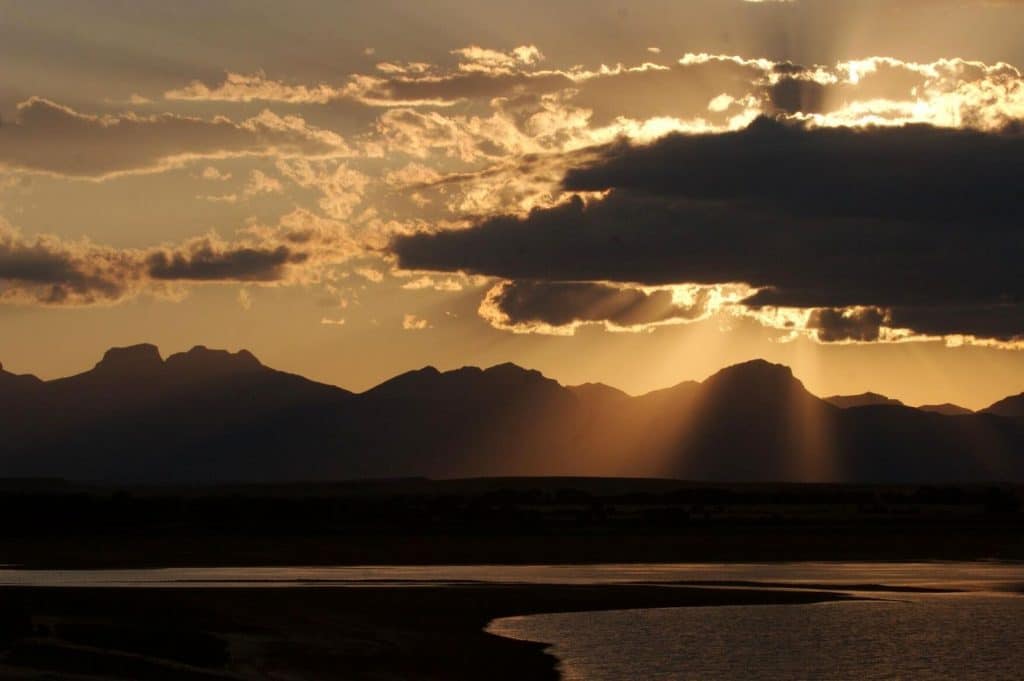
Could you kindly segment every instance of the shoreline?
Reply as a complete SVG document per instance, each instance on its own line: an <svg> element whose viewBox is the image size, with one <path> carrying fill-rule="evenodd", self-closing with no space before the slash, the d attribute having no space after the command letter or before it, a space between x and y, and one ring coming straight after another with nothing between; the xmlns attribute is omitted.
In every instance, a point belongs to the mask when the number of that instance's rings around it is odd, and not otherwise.
<svg viewBox="0 0 1024 681"><path fill-rule="evenodd" d="M494 681L557 680L556 658L547 651L548 644L507 638L484 631L496 619L552 613L648 608L815 603L859 599L856 595L824 590L783 590L643 584L585 585L472 584L437 587L316 588L147 588L0 587L0 610L6 612L7 623L0 622L0 647L7 631L7 651L0 654L0 676L15 679L52 678L52 674L77 674L79 679L106 678L261 679L292 673L294 678L380 681L391 678L460 681L485 677Z"/></svg>

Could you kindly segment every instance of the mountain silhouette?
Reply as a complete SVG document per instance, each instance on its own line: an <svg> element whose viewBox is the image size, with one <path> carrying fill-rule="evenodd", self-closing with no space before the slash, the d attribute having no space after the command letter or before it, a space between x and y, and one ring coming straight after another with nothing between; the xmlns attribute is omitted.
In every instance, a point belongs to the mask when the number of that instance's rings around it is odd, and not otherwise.
<svg viewBox="0 0 1024 681"><path fill-rule="evenodd" d="M34 375L18 375L5 371L2 364L0 364L0 413L7 414L7 420L15 421L29 417L26 411L31 412L35 404L45 389L45 383Z"/></svg>
<svg viewBox="0 0 1024 681"><path fill-rule="evenodd" d="M673 414L678 426L678 437L665 443L663 458L666 467L658 473L670 476L717 480L796 480L814 476L804 470L802 459L810 454L805 449L814 445L804 427L812 424L816 426L830 419L834 408L809 393L788 367L758 359L723 369L689 391L689 407L686 412Z"/></svg>
<svg viewBox="0 0 1024 681"><path fill-rule="evenodd" d="M33 375L20 375L11 373L4 370L2 363L0 363L0 397L9 394L14 395L24 391L28 391L35 390L44 383L41 380Z"/></svg>
<svg viewBox="0 0 1024 681"><path fill-rule="evenodd" d="M947 482L1024 480L1024 396L1003 400L982 413L961 413L949 405L917 410L871 394L856 407L842 408L811 394L786 366L756 360L725 368L702 382L691 381L635 397L599 383L567 388L537 372L511 364L444 371L429 367L401 374L359 395L267 367L250 353L196 348L163 359L155 346L146 344L108 350L92 370L50 382L0 371L0 427L6 435L0 445L0 477L27 476L93 480L171 482L324 480L376 477L443 477L551 475L668 477L717 481Z"/></svg>
<svg viewBox="0 0 1024 681"><path fill-rule="evenodd" d="M983 413L996 415L1011 419L1024 424L1024 392L1015 396L1005 398L984 409Z"/></svg>
<svg viewBox="0 0 1024 681"><path fill-rule="evenodd" d="M836 395L824 398L825 401L837 407L845 409L867 406L889 405L892 406L904 406L901 401L873 392L867 392L856 395Z"/></svg>
<svg viewBox="0 0 1024 681"><path fill-rule="evenodd" d="M602 383L587 383L568 387L574 393L582 400L597 403L603 402L607 404L622 404L629 400L630 396L624 392L618 389Z"/></svg>
<svg viewBox="0 0 1024 681"><path fill-rule="evenodd" d="M943 403L917 406L917 409L921 411L936 413L948 416L968 415L975 413L971 410L951 403Z"/></svg>
<svg viewBox="0 0 1024 681"><path fill-rule="evenodd" d="M41 467L60 477L96 479L180 480L201 479L211 473L229 478L246 477L244 468L261 462L270 475L274 458L264 451L277 439L298 428L300 423L351 398L350 392L264 367L247 351L234 354L198 347L163 360L155 345L143 344L108 350L92 370L44 383L25 398L26 409L0 421L12 438L0 461L0 475L25 475ZM242 469L236 474L212 463L231 451L245 452L249 460L232 462ZM266 439L263 447L250 446L256 436Z"/></svg>

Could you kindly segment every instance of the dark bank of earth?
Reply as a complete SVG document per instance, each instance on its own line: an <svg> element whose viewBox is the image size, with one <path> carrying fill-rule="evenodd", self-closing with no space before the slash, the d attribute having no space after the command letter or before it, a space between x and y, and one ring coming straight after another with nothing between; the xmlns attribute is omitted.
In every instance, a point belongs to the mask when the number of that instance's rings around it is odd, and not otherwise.
<svg viewBox="0 0 1024 681"><path fill-rule="evenodd" d="M595 586L527 585L465 585L461 586L396 588L178 589L72 589L10 588L0 590L0 677L6 679L52 679L74 674L76 679L242 679L375 680L396 679L454 681L486 678L495 681L559 679L554 658L544 652L544 644L506 639L483 631L490 620L511 615L632 608L807 603L848 598L834 593L629 585Z"/></svg>
<svg viewBox="0 0 1024 681"><path fill-rule="evenodd" d="M323 484L126 487L75 484L54 480L0 481L0 516L11 519L0 528L0 563L35 568L102 568L200 566L423 564L544 564L833 560L852 561L1024 559L1024 488L1018 485L895 486L873 485L705 484L684 481L596 478L495 478L470 480L386 480Z"/></svg>

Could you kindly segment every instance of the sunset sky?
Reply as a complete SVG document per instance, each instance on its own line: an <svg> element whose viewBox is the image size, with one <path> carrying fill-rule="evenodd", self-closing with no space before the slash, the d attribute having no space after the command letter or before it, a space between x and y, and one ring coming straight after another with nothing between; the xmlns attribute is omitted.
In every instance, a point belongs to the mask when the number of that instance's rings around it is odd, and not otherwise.
<svg viewBox="0 0 1024 681"><path fill-rule="evenodd" d="M635 394L706 376L723 366L757 357L786 364L818 395L878 391L912 404L953 402L977 409L1024 387L1024 2L1014 0L768 0L443 2L0 0L0 360L6 370L51 378L86 370L111 346L152 341L166 354L197 345L250 350L270 366L359 391L407 369L516 362L569 384L600 380Z"/></svg>

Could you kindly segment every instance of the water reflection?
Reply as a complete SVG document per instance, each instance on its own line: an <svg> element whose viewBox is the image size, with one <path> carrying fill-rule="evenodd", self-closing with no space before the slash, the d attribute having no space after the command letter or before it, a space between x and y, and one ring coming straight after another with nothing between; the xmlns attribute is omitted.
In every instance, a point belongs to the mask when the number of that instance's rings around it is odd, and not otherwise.
<svg viewBox="0 0 1024 681"><path fill-rule="evenodd" d="M1024 649L1018 645L1024 632L1024 598L1002 595L957 594L953 595L917 595L897 601L860 601L797 605L739 606L616 611L509 618L495 621L488 630L503 636L554 643L552 652L559 658L565 681L672 681L744 679L828 679L836 681L874 679L1019 679L1024 665Z"/></svg>
<svg viewBox="0 0 1024 681"><path fill-rule="evenodd" d="M798 563L734 564L632 564L564 565L354 566L226 567L109 570L40 570L0 569L0 585L34 586L171 587L298 587L311 585L356 587L454 584L470 582L558 584L606 584L640 582L742 582L789 583L793 585L826 585L837 588L847 585L881 584L895 586L980 591L1019 590L1024 583L1024 564L994 562L874 563L802 562Z"/></svg>

